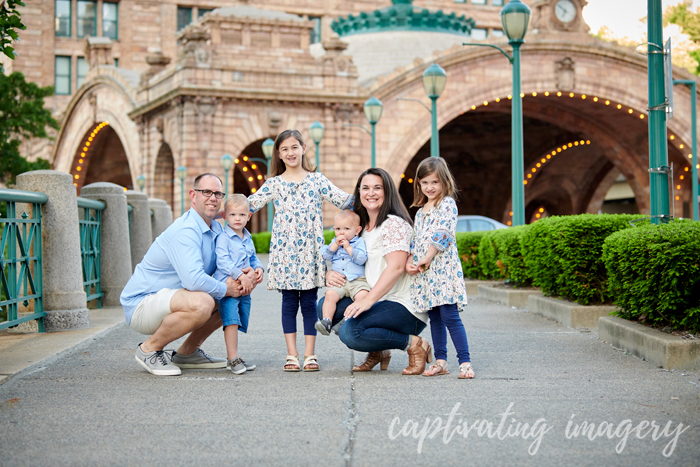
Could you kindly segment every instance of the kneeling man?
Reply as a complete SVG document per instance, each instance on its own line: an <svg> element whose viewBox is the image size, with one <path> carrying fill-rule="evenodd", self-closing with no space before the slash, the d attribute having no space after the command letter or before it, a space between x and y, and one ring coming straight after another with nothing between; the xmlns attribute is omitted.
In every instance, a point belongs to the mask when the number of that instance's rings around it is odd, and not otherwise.
<svg viewBox="0 0 700 467"><path fill-rule="evenodd" d="M224 368L227 360L210 357L199 347L222 323L217 307L217 301L225 296L240 297L239 282L229 277L225 282L216 281L212 276L216 269L216 237L223 232L221 225L213 219L219 213L223 196L221 180L215 174L205 173L197 177L189 194L191 201L191 209L178 219L155 240L125 287L120 298L127 322L133 330L151 336L136 348L136 360L151 374L162 376L175 376L181 374L181 368ZM164 346L189 333L190 334L180 347L170 355L164 352Z"/></svg>

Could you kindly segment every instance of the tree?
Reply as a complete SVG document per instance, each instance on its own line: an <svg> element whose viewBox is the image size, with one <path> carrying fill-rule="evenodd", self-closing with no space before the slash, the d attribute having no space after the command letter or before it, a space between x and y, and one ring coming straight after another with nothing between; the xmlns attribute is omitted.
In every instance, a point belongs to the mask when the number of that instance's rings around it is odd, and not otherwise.
<svg viewBox="0 0 700 467"><path fill-rule="evenodd" d="M700 45L700 13L694 13L689 10L687 4L678 4L667 9L664 14L664 25L669 23L678 25L684 34L687 34L695 45ZM690 57L698 63L694 71L695 75L700 75L700 49L696 49L688 52Z"/></svg>
<svg viewBox="0 0 700 467"><path fill-rule="evenodd" d="M17 10L17 6L26 6L21 0L0 0L0 53L2 53L11 59L15 58L14 48L10 44L19 39L16 30L23 30L27 27L22 23L20 14ZM3 72L2 64L0 64L0 73Z"/></svg>
<svg viewBox="0 0 700 467"><path fill-rule="evenodd" d="M53 86L39 87L34 83L26 81L22 73L15 72L8 76L0 73L0 182L13 185L16 175L27 171L51 168L49 162L43 159L32 162L28 161L20 155L19 147L24 138L48 138L47 127L55 129L59 128L58 122L53 118L50 111L44 108L44 98L53 95L54 91Z"/></svg>

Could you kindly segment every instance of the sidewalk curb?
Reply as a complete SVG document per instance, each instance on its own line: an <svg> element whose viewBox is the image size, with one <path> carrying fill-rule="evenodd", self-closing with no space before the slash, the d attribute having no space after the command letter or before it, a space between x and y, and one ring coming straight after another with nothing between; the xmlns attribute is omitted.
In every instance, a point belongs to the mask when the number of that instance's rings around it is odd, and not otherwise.
<svg viewBox="0 0 700 467"><path fill-rule="evenodd" d="M502 281L473 280L465 279L465 285L468 296L475 296L479 294L478 290L479 286L490 286L502 283Z"/></svg>
<svg viewBox="0 0 700 467"><path fill-rule="evenodd" d="M600 317L599 322L599 339L659 366L669 369L700 370L700 340L687 340L623 319L615 317Z"/></svg>
<svg viewBox="0 0 700 467"><path fill-rule="evenodd" d="M528 297L527 309L532 313L546 317L572 328L579 329L592 329L598 327L598 321L600 317L607 316L618 308L615 306L584 306L564 299L549 297L532 295Z"/></svg>
<svg viewBox="0 0 700 467"><path fill-rule="evenodd" d="M543 295L539 290L526 290L510 289L491 287L483 285L478 285L479 296L488 300L504 304L512 307L521 308L527 307L528 301L528 297L534 295Z"/></svg>

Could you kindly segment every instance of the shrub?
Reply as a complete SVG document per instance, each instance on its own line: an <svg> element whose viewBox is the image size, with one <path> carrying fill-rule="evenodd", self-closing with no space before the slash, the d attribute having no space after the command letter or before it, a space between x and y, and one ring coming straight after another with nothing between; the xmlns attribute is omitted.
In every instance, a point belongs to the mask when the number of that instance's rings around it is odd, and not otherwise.
<svg viewBox="0 0 700 467"><path fill-rule="evenodd" d="M256 249L256 253L269 253L270 248L271 236L271 232L262 232L251 234L252 239Z"/></svg>
<svg viewBox="0 0 700 467"><path fill-rule="evenodd" d="M488 278L483 273L479 265L480 261L479 256L479 246L481 239L486 232L456 232L456 244L459 256L461 260L463 273L465 278L484 280Z"/></svg>
<svg viewBox="0 0 700 467"><path fill-rule="evenodd" d="M546 218L534 224L521 240L525 263L533 280L533 284L539 287L546 295L559 295L584 305L594 302L606 303L612 301L607 285L607 272L602 257L602 248L605 238L617 231L631 228L629 221L640 217L635 215L583 214L582 215Z"/></svg>
<svg viewBox="0 0 700 467"><path fill-rule="evenodd" d="M603 258L609 278L608 289L616 304L622 311L619 316L629 319L633 318L657 324L666 324L678 329L687 329L691 332L700 332L700 223L691 221L675 221L668 224L642 226L615 233L606 239L603 249Z"/></svg>
<svg viewBox="0 0 700 467"><path fill-rule="evenodd" d="M479 258L481 269L484 275L493 279L506 279L525 286L530 285L532 281L528 273L527 267L523 260L521 245L522 236L531 228L530 224L506 229L496 230L485 233L479 246Z"/></svg>
<svg viewBox="0 0 700 467"><path fill-rule="evenodd" d="M335 233L333 229L329 230L325 230L323 231L324 239L326 245L329 245L335 237Z"/></svg>
<svg viewBox="0 0 700 467"><path fill-rule="evenodd" d="M498 257L497 245L494 239L494 231L487 231L482 237L479 244L479 266L483 275L488 279L494 279L498 280L502 279L501 270L497 265Z"/></svg>

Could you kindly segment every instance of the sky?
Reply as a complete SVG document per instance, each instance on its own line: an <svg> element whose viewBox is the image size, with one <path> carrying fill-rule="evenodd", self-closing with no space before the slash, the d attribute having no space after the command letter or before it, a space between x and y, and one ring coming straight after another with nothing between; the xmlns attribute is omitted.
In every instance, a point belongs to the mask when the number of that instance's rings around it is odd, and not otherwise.
<svg viewBox="0 0 700 467"><path fill-rule="evenodd" d="M646 32L646 24L641 21L647 14L647 0L588 0L588 4L583 10L583 16L594 34L598 32L601 26L607 26L617 38L626 38L630 40L642 42L643 36ZM681 0L662 0L662 9L664 10L669 6L675 5L684 2ZM692 0L691 11L696 11L700 4L700 0Z"/></svg>

